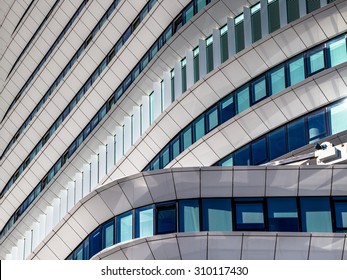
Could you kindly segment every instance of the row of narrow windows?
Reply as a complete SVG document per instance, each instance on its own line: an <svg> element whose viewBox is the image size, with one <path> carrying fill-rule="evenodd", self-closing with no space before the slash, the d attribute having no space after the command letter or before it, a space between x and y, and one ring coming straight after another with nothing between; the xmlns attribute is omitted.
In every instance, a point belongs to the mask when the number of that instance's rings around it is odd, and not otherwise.
<svg viewBox="0 0 347 280"><path fill-rule="evenodd" d="M93 231L66 259L73 260L89 259L103 249L118 243L128 241L133 239L178 232L216 231L220 232L237 231L259 231L282 232L347 232L347 197L274 197L258 198L214 198L190 199L158 203L135 209L119 215L105 222Z"/></svg>

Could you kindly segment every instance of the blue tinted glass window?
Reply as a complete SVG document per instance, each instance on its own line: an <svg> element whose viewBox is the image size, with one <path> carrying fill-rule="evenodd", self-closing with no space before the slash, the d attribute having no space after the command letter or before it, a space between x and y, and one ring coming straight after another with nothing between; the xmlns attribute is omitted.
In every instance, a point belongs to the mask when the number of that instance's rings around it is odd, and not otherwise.
<svg viewBox="0 0 347 280"><path fill-rule="evenodd" d="M265 97L266 97L267 93L266 88L266 82L265 77L262 77L256 81L252 83L253 89L253 95L252 93L253 99L253 103L257 102Z"/></svg>
<svg viewBox="0 0 347 280"><path fill-rule="evenodd" d="M232 231L232 221L231 200L229 199L202 199L202 231Z"/></svg>
<svg viewBox="0 0 347 280"><path fill-rule="evenodd" d="M285 73L284 66L283 66L278 69L275 70L270 73L270 81L271 95L273 95L281 91L286 88L285 77Z"/></svg>
<svg viewBox="0 0 347 280"><path fill-rule="evenodd" d="M169 147L167 147L163 150L162 155L162 162L164 168L170 161L170 158Z"/></svg>
<svg viewBox="0 0 347 280"><path fill-rule="evenodd" d="M234 153L234 160L233 160L234 165L239 166L249 166L250 164L250 156L249 145L246 146L240 149Z"/></svg>
<svg viewBox="0 0 347 280"><path fill-rule="evenodd" d="M204 116L201 116L194 124L195 134L195 138L196 142L198 140L205 135L205 120Z"/></svg>
<svg viewBox="0 0 347 280"><path fill-rule="evenodd" d="M153 161L152 166L152 170L156 170L160 169L160 158L158 155Z"/></svg>
<svg viewBox="0 0 347 280"><path fill-rule="evenodd" d="M198 200L194 199L196 200L183 200L179 201L179 231L182 232L196 232L200 231L199 214L199 204Z"/></svg>
<svg viewBox="0 0 347 280"><path fill-rule="evenodd" d="M84 259L83 244L82 244L75 250L73 259L76 260L82 260Z"/></svg>
<svg viewBox="0 0 347 280"><path fill-rule="evenodd" d="M207 131L211 131L213 129L217 126L218 126L218 109L219 108L215 107L212 109L207 113L206 112L207 124Z"/></svg>
<svg viewBox="0 0 347 280"><path fill-rule="evenodd" d="M183 14L184 16L184 21L185 23L189 21L194 15L194 7L192 2L187 9L186 7L186 9Z"/></svg>
<svg viewBox="0 0 347 280"><path fill-rule="evenodd" d="M304 58L301 56L292 61L288 64L289 70L290 81L290 85L293 85L298 83L304 80L305 79L305 75Z"/></svg>
<svg viewBox="0 0 347 280"><path fill-rule="evenodd" d="M102 229L103 233L103 248L106 248L114 244L115 243L114 240L115 235L114 228L114 220L111 220L111 221L105 224Z"/></svg>
<svg viewBox="0 0 347 280"><path fill-rule="evenodd" d="M220 162L220 166L231 166L235 165L233 163L233 155L230 155L224 159Z"/></svg>
<svg viewBox="0 0 347 280"><path fill-rule="evenodd" d="M344 35L343 37L339 39L328 44L328 50L331 67L333 67L339 64L343 63L347 61L347 60L346 39Z"/></svg>
<svg viewBox="0 0 347 280"><path fill-rule="evenodd" d="M221 106L221 123L223 123L231 118L235 115L235 110L234 106L233 95L230 95L222 101Z"/></svg>
<svg viewBox="0 0 347 280"><path fill-rule="evenodd" d="M330 203L329 198L325 197L313 197L315 198L309 197L311 198L300 198L301 217L302 223L302 231L307 232L332 232L332 223L331 218Z"/></svg>
<svg viewBox="0 0 347 280"><path fill-rule="evenodd" d="M192 128L191 127L187 128L183 133L182 136L183 146L183 150L187 149L192 143Z"/></svg>
<svg viewBox="0 0 347 280"><path fill-rule="evenodd" d="M206 0L197 0L196 4L197 6L197 12L199 12L206 4Z"/></svg>
<svg viewBox="0 0 347 280"><path fill-rule="evenodd" d="M299 225L297 207L296 198L268 198L267 202L268 212L268 217L269 231L278 231L295 232L299 232Z"/></svg>
<svg viewBox="0 0 347 280"><path fill-rule="evenodd" d="M125 241L130 240L134 237L132 237L133 219L133 216L131 211L117 217L117 243Z"/></svg>
<svg viewBox="0 0 347 280"><path fill-rule="evenodd" d="M96 254L101 251L102 247L101 246L101 235L100 228L96 229L91 235L89 239L90 241L90 257L94 256Z"/></svg>
<svg viewBox="0 0 347 280"><path fill-rule="evenodd" d="M249 108L250 107L249 92L249 88L248 86L236 92L237 104L237 113L240 113L245 110Z"/></svg>
<svg viewBox="0 0 347 280"><path fill-rule="evenodd" d="M309 74L312 74L317 72L325 68L324 53L323 49L318 51L316 51L308 56L308 62Z"/></svg>
<svg viewBox="0 0 347 280"><path fill-rule="evenodd" d="M270 160L274 159L285 154L287 150L286 147L286 142L285 131L285 127L278 129L275 131L269 134L268 138L269 144L269 152Z"/></svg>
<svg viewBox="0 0 347 280"><path fill-rule="evenodd" d="M180 141L179 137L177 138L172 143L172 153L173 159L177 157L180 153Z"/></svg>
<svg viewBox="0 0 347 280"><path fill-rule="evenodd" d="M302 118L298 120L288 124L287 126L288 134L288 145L289 151L292 151L303 146L307 144L306 134L305 123L304 118Z"/></svg>
<svg viewBox="0 0 347 280"><path fill-rule="evenodd" d="M156 211L157 215L157 219L156 223L157 227L157 234L164 234L169 233L176 232L176 206L173 202L173 204L169 204L157 206Z"/></svg>
<svg viewBox="0 0 347 280"><path fill-rule="evenodd" d="M244 202L246 201L239 202L235 201L236 221L236 230L265 230L263 203L261 202Z"/></svg>
<svg viewBox="0 0 347 280"><path fill-rule="evenodd" d="M334 205L335 213L336 229L340 231L342 230L346 231L347 229L347 201L345 200L341 201L335 201Z"/></svg>
<svg viewBox="0 0 347 280"><path fill-rule="evenodd" d="M136 224L136 237L143 237L152 236L153 234L153 208L152 206L149 206L137 209L136 210L135 216Z"/></svg>
<svg viewBox="0 0 347 280"><path fill-rule="evenodd" d="M334 134L347 130L347 121L347 102L343 102L336 104L332 105L329 109L330 115L330 120L331 134Z"/></svg>
<svg viewBox="0 0 347 280"><path fill-rule="evenodd" d="M326 136L326 131L325 112L321 111L316 113L309 116L308 119L309 139L310 143L314 142Z"/></svg>
<svg viewBox="0 0 347 280"><path fill-rule="evenodd" d="M252 165L258 165L264 163L267 159L266 139L267 138L261 138L263 139L258 140L252 144Z"/></svg>

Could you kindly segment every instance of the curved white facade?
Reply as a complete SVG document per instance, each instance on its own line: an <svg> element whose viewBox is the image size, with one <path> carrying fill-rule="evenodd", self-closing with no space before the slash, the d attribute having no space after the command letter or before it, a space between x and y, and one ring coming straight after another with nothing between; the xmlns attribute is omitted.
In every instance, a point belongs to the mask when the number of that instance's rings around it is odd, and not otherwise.
<svg viewBox="0 0 347 280"><path fill-rule="evenodd" d="M93 0L77 1L61 0L47 1L3 1L1 33L0 120L0 228L0 259L66 259L97 228L108 220L143 206L174 200L229 197L234 208L234 196L247 198L281 196L295 197L308 196L331 197L331 207L335 207L337 197L347 196L344 190L332 191L334 178L317 187L320 191L309 194L301 189L299 171L284 168L288 181L294 180L299 187L295 192L293 184L275 181L276 196L267 193L267 168L249 167L244 170L258 170L256 177L243 172L244 187L235 188L235 182L217 182L224 191L218 195L213 186L201 189L200 176L207 172L216 177L223 169L210 167L203 172L198 169L191 171L170 168L211 166L264 138L269 148L271 135L278 129L285 127L286 132L295 121L304 120L307 141L294 149L289 148L275 158L299 154L313 146L308 144L329 139L335 144L344 142L345 126L337 120L344 116L347 91L346 51L347 5L345 1L287 1L199 0L103 1ZM94 201L94 195L101 195L106 186L117 184L132 180L138 178L140 188L124 194L110 187L115 204L104 205L106 197ZM161 173L139 173L145 170L164 169L165 176L147 190L150 178L159 178ZM324 111L326 124L323 131L314 120L314 115ZM331 236L343 240L345 236L333 219ZM267 159L262 164L274 159L269 149ZM336 172L334 166L319 172ZM181 180L182 185L177 190L173 187ZM113 228L115 237L113 243L117 243L117 230ZM268 233L269 238L277 237L276 233ZM232 103L233 109L222 109ZM211 232L197 234L207 237ZM313 231L311 236L322 234ZM249 157L256 157L253 150ZM84 208L89 203L92 209ZM245 234L254 234L246 229Z"/></svg>

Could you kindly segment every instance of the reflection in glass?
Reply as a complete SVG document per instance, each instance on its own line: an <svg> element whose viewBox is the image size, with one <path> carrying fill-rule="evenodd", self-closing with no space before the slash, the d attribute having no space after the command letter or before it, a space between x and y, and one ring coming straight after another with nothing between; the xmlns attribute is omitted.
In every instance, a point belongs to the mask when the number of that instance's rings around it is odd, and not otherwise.
<svg viewBox="0 0 347 280"><path fill-rule="evenodd" d="M202 201L203 231L232 231L232 220L231 203L230 199L203 199Z"/></svg>
<svg viewBox="0 0 347 280"><path fill-rule="evenodd" d="M179 231L182 232L197 232L200 230L199 219L199 201L197 200L181 200L179 203Z"/></svg>
<svg viewBox="0 0 347 280"><path fill-rule="evenodd" d="M298 232L299 230L299 224L296 200L295 198L268 198L267 202L268 212L269 231L277 231Z"/></svg>

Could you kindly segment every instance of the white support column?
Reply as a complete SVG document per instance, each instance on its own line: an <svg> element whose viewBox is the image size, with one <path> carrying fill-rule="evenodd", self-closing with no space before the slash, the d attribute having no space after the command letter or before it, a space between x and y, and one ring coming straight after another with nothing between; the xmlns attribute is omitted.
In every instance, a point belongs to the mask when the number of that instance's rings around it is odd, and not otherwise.
<svg viewBox="0 0 347 280"><path fill-rule="evenodd" d="M18 252L17 259L20 260L24 260L24 239L19 239L17 243Z"/></svg>
<svg viewBox="0 0 347 280"><path fill-rule="evenodd" d="M140 138L141 134L141 121L140 110L140 106L133 106L133 142L136 143L136 141Z"/></svg>
<svg viewBox="0 0 347 280"><path fill-rule="evenodd" d="M252 43L252 37L251 20L251 11L249 7L243 7L244 21L244 36L245 48L249 47Z"/></svg>
<svg viewBox="0 0 347 280"><path fill-rule="evenodd" d="M77 172L79 173L76 173L75 193L75 201L76 203L82 199L83 195L83 173L81 172Z"/></svg>
<svg viewBox="0 0 347 280"><path fill-rule="evenodd" d="M125 116L124 119L124 153L126 153L130 148L132 144L131 143L131 117L127 116Z"/></svg>
<svg viewBox="0 0 347 280"><path fill-rule="evenodd" d="M307 0L299 0L299 10L300 18L306 15L307 14L306 1Z"/></svg>
<svg viewBox="0 0 347 280"><path fill-rule="evenodd" d="M218 29L213 29L213 69L217 68L221 63L221 55L220 38L220 30Z"/></svg>
<svg viewBox="0 0 347 280"><path fill-rule="evenodd" d="M142 117L141 115L142 123L142 133L144 133L147 129L149 126L149 96L142 96Z"/></svg>
<svg viewBox="0 0 347 280"><path fill-rule="evenodd" d="M114 137L113 135L111 136L107 136L107 172L110 172L113 167L115 163L114 154Z"/></svg>
<svg viewBox="0 0 347 280"><path fill-rule="evenodd" d="M46 215L44 214L40 214L39 217L39 243L45 238L46 234Z"/></svg>
<svg viewBox="0 0 347 280"><path fill-rule="evenodd" d="M286 24L287 26L287 1L285 0L279 0L279 5L280 21L280 26L281 28L285 26Z"/></svg>
<svg viewBox="0 0 347 280"><path fill-rule="evenodd" d="M194 83L194 58L193 51L189 50L187 50L185 54L186 56L186 73L187 89L191 87ZM171 87L171 73L169 73L170 89ZM213 39L214 41L214 38Z"/></svg>
<svg viewBox="0 0 347 280"><path fill-rule="evenodd" d="M11 251L12 259L13 260L18 260L18 248L16 247L12 247Z"/></svg>
<svg viewBox="0 0 347 280"><path fill-rule="evenodd" d="M321 8L327 5L327 3L328 5L327 0L320 0L320 6Z"/></svg>
<svg viewBox="0 0 347 280"><path fill-rule="evenodd" d="M106 145L100 145L99 148L99 182L106 174L106 166L107 162L106 155Z"/></svg>
<svg viewBox="0 0 347 280"><path fill-rule="evenodd" d="M38 244L39 244L40 230L40 226L38 222L34 222L33 226L32 239L32 246L31 251L34 251Z"/></svg>
<svg viewBox="0 0 347 280"><path fill-rule="evenodd" d="M69 212L75 204L75 183L73 181L69 181L71 182L68 182L67 193L67 208Z"/></svg>
<svg viewBox="0 0 347 280"><path fill-rule="evenodd" d="M90 164L84 164L83 167L83 189L83 197L90 193Z"/></svg>
<svg viewBox="0 0 347 280"><path fill-rule="evenodd" d="M153 91L154 96L153 105L153 121L154 121L158 118L161 113L161 83L157 82L155 82L154 84L153 82L153 87L154 93Z"/></svg>
<svg viewBox="0 0 347 280"><path fill-rule="evenodd" d="M46 220L46 225L45 232L48 233L52 231L53 227L53 206L49 206L47 207Z"/></svg>
<svg viewBox="0 0 347 280"><path fill-rule="evenodd" d="M164 80L164 87L163 104L163 110L164 110L171 104L172 98L171 78L171 73L169 72L164 72L163 74ZM188 83L187 86L188 88Z"/></svg>
<svg viewBox="0 0 347 280"><path fill-rule="evenodd" d="M60 217L61 219L66 215L67 211L67 190L65 189L60 191L60 195L59 195L61 199L60 206Z"/></svg>
<svg viewBox="0 0 347 280"><path fill-rule="evenodd" d="M52 224L53 228L57 225L60 219L60 199L58 198L54 198L53 201L52 206L53 204L53 215Z"/></svg>
<svg viewBox="0 0 347 280"><path fill-rule="evenodd" d="M32 243L32 230L28 230L27 232L26 230L24 237L25 235L24 250L24 259L25 259L29 256L32 251L32 247L31 249Z"/></svg>
<svg viewBox="0 0 347 280"><path fill-rule="evenodd" d="M236 49L235 32L235 23L234 18L227 18L227 23L228 29L227 33L228 43L228 56L229 58L235 55L236 53Z"/></svg>
<svg viewBox="0 0 347 280"><path fill-rule="evenodd" d="M180 61L176 61L174 67L174 84L175 96L175 100L180 96L182 95L182 70L181 63Z"/></svg>
<svg viewBox="0 0 347 280"><path fill-rule="evenodd" d="M98 183L99 179L99 173L98 155L95 155L95 154L91 156L91 191L94 190Z"/></svg>
<svg viewBox="0 0 347 280"><path fill-rule="evenodd" d="M205 77L204 76L207 74L206 52L206 41L202 39L199 39L199 71L200 79ZM175 79L176 77L176 71L175 73Z"/></svg>
<svg viewBox="0 0 347 280"><path fill-rule="evenodd" d="M267 1L269 0L262 0L260 1L261 5L261 12L260 10L261 16L261 24L262 38L268 35L269 31L268 20L268 6Z"/></svg>
<svg viewBox="0 0 347 280"><path fill-rule="evenodd" d="M116 161L118 164L118 161L122 158L123 154L123 127L116 126Z"/></svg>

